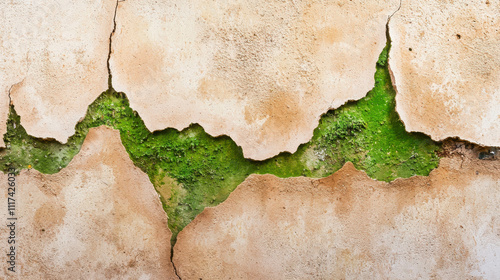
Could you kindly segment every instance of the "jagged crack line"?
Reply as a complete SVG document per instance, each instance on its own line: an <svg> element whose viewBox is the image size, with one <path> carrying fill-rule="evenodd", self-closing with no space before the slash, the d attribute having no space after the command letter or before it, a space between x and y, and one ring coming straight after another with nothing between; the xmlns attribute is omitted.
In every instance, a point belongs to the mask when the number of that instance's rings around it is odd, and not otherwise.
<svg viewBox="0 0 500 280"><path fill-rule="evenodd" d="M10 106L12 105L11 92L12 88L16 85L12 85L9 89L8 91L9 105Z"/></svg>
<svg viewBox="0 0 500 280"><path fill-rule="evenodd" d="M396 11L395 11L390 15L389 15L387 23L388 25L390 20L394 15L395 14L401 9L403 0L400 0L399 2L399 6Z"/></svg>
<svg viewBox="0 0 500 280"><path fill-rule="evenodd" d="M113 18L113 28L110 34L109 39L109 47L107 60L108 80L108 89L112 89L112 77L110 65L110 61L112 52L112 38L116 30L116 25L117 27L116 20L117 10L119 3L124 1L117 0L116 3Z"/></svg>
<svg viewBox="0 0 500 280"><path fill-rule="evenodd" d="M170 260L172 264L174 271L175 275L179 278L178 279L182 280L182 279L179 275L177 269L173 260L174 248L175 244L171 247L171 251Z"/></svg>
<svg viewBox="0 0 500 280"><path fill-rule="evenodd" d="M109 39L109 48L107 60L108 80L108 89L111 90L113 89L112 84L112 76L110 64L110 61L112 53L112 38L116 30L116 25L117 27L116 20L117 11L119 3L119 2L123 2L126 0L117 0L116 2L115 9L113 17L113 28L110 34ZM172 264L174 272L178 279L182 280L177 271L177 269L173 260L173 253L174 251L172 246L171 251L171 253L170 260ZM10 98L10 89L9 91L9 100Z"/></svg>
<svg viewBox="0 0 500 280"><path fill-rule="evenodd" d="M392 43L392 42L390 38L389 27L390 21L395 14L401 10L403 0L400 0L399 2L399 6L396 11L395 11L390 15L389 16L387 20L386 27L386 37L388 41L388 42Z"/></svg>

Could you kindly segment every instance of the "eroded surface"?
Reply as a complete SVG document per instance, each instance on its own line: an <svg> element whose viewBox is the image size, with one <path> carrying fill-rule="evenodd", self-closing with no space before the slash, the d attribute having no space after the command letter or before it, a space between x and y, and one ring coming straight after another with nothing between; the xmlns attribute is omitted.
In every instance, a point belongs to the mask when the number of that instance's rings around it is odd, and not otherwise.
<svg viewBox="0 0 500 280"><path fill-rule="evenodd" d="M135 164L148 174L151 180L163 198L164 205L169 217L169 226L173 233L173 242L178 232L206 207L218 205L251 173L272 174L281 177L301 176L316 177L325 177L340 169L349 160L358 168L365 171L372 178L389 181L399 177L406 178L415 175L426 175L437 166L441 147L424 134L407 133L395 110L395 93L392 87L386 62L389 45L381 54L377 63L374 88L361 100L344 105L323 115L311 141L300 146L295 154L283 153L270 159L258 162L245 159L240 148L228 137L211 137L198 124L181 131L171 129L150 133L138 115L131 109L125 95L111 91L104 93L90 105L86 117L76 126L76 134L69 139L67 145L52 141L44 141L27 135L13 109L8 124L8 131L5 137L8 148L0 152L0 166L26 168L30 165L43 173L54 173L66 166L79 149L89 128L104 125L119 129L124 146Z"/></svg>
<svg viewBox="0 0 500 280"><path fill-rule="evenodd" d="M0 40L1 44L0 73L0 134L5 133L5 125L8 113L8 93L11 89L11 99L22 118L22 123L30 135L46 138L54 138L64 143L75 132L74 128L76 123L85 116L88 105L108 87L108 78L107 61L109 50L109 37L113 28L113 17L117 1L109 0L99 0L65 1L51 0L47 1L35 0L25 1L14 0L0 2L1 23Z"/></svg>
<svg viewBox="0 0 500 280"><path fill-rule="evenodd" d="M127 93L133 109L137 110L150 130L161 130L168 127L182 129L193 123L200 123L210 135L228 135L243 148L245 157L261 160L275 155L282 151L295 151L299 144L309 140L321 114L350 100L356 100L364 96L373 86L374 65L385 44L385 27L388 17L398 8L399 0L345 1L265 1L261 0L221 2L205 1L171 1L163 4L153 0L143 1L131 0L118 3L117 28L113 38L113 52L110 63L114 89Z"/></svg>
<svg viewBox="0 0 500 280"><path fill-rule="evenodd" d="M441 160L441 165L427 177L419 176L387 183L372 180L348 163L334 175L323 179L294 178L280 179L270 175L252 175L233 192L225 202L214 208L207 208L179 234L174 251L174 262L180 277L184 279L330 279L354 278L358 279L409 278L468 279L474 277L492 279L500 278L500 160L477 160L477 152L457 145L449 157Z"/></svg>
<svg viewBox="0 0 500 280"><path fill-rule="evenodd" d="M393 73L397 95L397 109L408 131L418 131L426 133L436 140L455 136L487 146L500 146L500 16L500 2L479 0L469 1L420 1L411 0L403 2L402 8L390 20L390 34L393 44L390 55L390 67Z"/></svg>
<svg viewBox="0 0 500 280"><path fill-rule="evenodd" d="M90 130L80 152L67 167L53 175L44 175L34 170L23 171L16 177L17 185L16 191L18 224L17 235L18 270L15 275L23 279L175 279L172 265L170 261L170 240L171 234L167 226L167 217L162 208L157 194L147 175L134 166L127 153L121 144L118 132L104 127L98 127ZM0 217L6 221L7 203L4 204ZM1 231L2 239L7 240L7 228L2 226ZM6 266L2 267L0 274L7 275ZM0 174L2 181L7 182L7 175Z"/></svg>

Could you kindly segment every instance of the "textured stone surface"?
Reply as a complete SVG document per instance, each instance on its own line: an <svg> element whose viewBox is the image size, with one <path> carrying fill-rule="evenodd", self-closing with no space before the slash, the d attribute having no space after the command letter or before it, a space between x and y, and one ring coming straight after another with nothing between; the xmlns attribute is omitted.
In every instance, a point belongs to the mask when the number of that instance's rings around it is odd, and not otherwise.
<svg viewBox="0 0 500 280"><path fill-rule="evenodd" d="M390 22L390 35L392 42L389 63L397 91L397 109L408 131L418 131L426 133L436 140L457 136L463 139L488 146L500 146L500 1L477 0L441 1L437 0L425 1L408 0L403 2L401 10L396 13Z"/></svg>
<svg viewBox="0 0 500 280"><path fill-rule="evenodd" d="M442 159L440 167L432 172L429 177L413 177L388 183L372 180L348 163L334 175L323 179L298 178L280 179L270 175L252 175L234 191L226 201L214 208L207 208L179 234L174 250L174 261L181 279L435 279L498 279L500 275L500 160L480 160L466 156L471 152L462 148L452 157Z"/></svg>
<svg viewBox="0 0 500 280"><path fill-rule="evenodd" d="M15 274L21 279L176 279L170 259L170 242L171 234L167 226L167 217L163 210L158 196L147 175L133 165L120 141L119 132L103 127L90 130L81 151L73 160L68 167L53 175L44 175L34 170L24 171L16 177L17 185L16 194L18 223L17 236L18 270ZM2 196L5 202L0 213L1 221L7 221L7 175L1 174L0 178L4 186ZM2 240L7 240L8 233L4 225L0 230ZM4 264L0 272L0 278L9 275Z"/></svg>
<svg viewBox="0 0 500 280"><path fill-rule="evenodd" d="M5 122L8 112L8 103L7 92L11 89L11 97L17 112L21 117L21 122L29 134L39 137L54 138L64 143L69 136L73 135L76 123L85 116L88 105L108 87L108 78L107 61L109 50L109 37L113 27L113 19L116 1L110 0L85 0L77 1L43 0L13 1L0 1L0 21L2 25L0 32L0 89L0 133L5 133Z"/></svg>
<svg viewBox="0 0 500 280"><path fill-rule="evenodd" d="M133 109L137 110L150 130L159 130L169 127L181 129L192 123L200 123L210 135L227 134L242 148L246 157L263 160L284 151L295 151L299 144L309 140L321 114L348 101L362 98L374 86L375 63L386 42L385 27L389 16L398 8L399 0L343 1L266 1L262 0L242 1L171 1L167 2L128 0L119 3L117 15L117 30L113 37L113 52L110 63L114 89L127 93Z"/></svg>

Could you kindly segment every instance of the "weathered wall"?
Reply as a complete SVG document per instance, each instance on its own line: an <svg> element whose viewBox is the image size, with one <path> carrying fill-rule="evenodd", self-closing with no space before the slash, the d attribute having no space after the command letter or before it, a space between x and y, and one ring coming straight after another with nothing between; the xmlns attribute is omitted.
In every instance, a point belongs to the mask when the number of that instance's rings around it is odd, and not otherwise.
<svg viewBox="0 0 500 280"><path fill-rule="evenodd" d="M232 193L226 201L214 208L207 208L179 234L174 251L174 261L181 279L419 279L470 279L474 277L481 279L498 279L500 275L500 172L500 160L483 161L463 155L471 152L461 148L458 154L442 160L440 166L427 177L416 177L401 179L388 183L372 180L348 163L334 175L323 179L296 178L280 179L270 175L252 175Z"/></svg>
<svg viewBox="0 0 500 280"><path fill-rule="evenodd" d="M392 42L389 63L397 93L397 109L408 131L419 131L428 134L435 140L441 140L450 137L456 137L488 146L500 146L500 1L473 0L443 1L435 0L427 1L403 0L401 8L390 21L389 29Z"/></svg>
<svg viewBox="0 0 500 280"><path fill-rule="evenodd" d="M241 146L247 158L264 159L285 151L295 151L299 144L309 140L321 114L344 103L362 98L374 86L375 65L386 40L385 28L389 16L398 9L399 0L340 1L262 1L184 1L92 0L72 1L13 0L0 2L0 135L5 134L10 98L21 118L21 123L31 135L65 142L94 99L108 87L107 59L116 6L117 16L110 64L114 89L125 92L150 131L173 127L180 129L197 122L211 135L227 134ZM205 210L179 235L174 260L183 279L240 279L439 278L447 279L500 278L500 166L499 159L480 161L475 150L459 147L446 156L429 177L415 177L387 183L372 180L349 164L332 176L322 179L293 178L281 179L268 175L252 175L221 205ZM90 130L82 150L68 167L53 175L43 175L33 170L23 171L17 178L17 188L19 279L131 278L176 279L170 256L170 235L166 216L147 175L134 167L116 132L104 127ZM403 0L401 8L390 21L390 34L393 44L390 54L390 66L397 91L397 109L408 131L422 131L438 140L454 136L485 145L500 146L500 36L498 31L500 8L498 1L425 1ZM120 113L102 102L95 110L106 115L90 115L87 126L97 118L106 123L118 113L127 123L120 127L125 134L143 124L137 119L124 119L134 114L125 104ZM160 156L147 149L176 149L176 143L147 143L144 129L131 145L139 148L135 154L143 163ZM225 157L231 168L248 173L238 161ZM198 171L187 156L182 169ZM182 208L199 207L196 201L187 199ZM7 237L7 227L0 227L1 240ZM272 171L287 167L276 160ZM208 191L198 196L216 201ZM390 88L390 83L379 80L379 86ZM8 212L3 209L0 216L5 222ZM9 274L3 265L0 278ZM220 175L218 179L230 181L232 177ZM0 173L0 180L7 183L7 176ZM423 156L415 152L407 160ZM391 145L395 153L404 150ZM391 155L377 146L376 151ZM362 109L375 115L377 110ZM416 141L406 145L415 149Z"/></svg>
<svg viewBox="0 0 500 280"><path fill-rule="evenodd" d="M0 134L6 133L5 124L8 113L8 90L17 112L22 118L21 122L29 134L38 137L53 138L64 143L75 132L74 128L77 122L85 116L88 105L108 87L108 78L107 61L109 50L109 37L113 28L113 19L116 1L110 0L83 0L77 1L39 0L13 1L0 1L0 12L2 27L0 31L0 49L1 53L0 64Z"/></svg>
<svg viewBox="0 0 500 280"><path fill-rule="evenodd" d="M90 131L80 152L66 168L53 175L45 175L33 170L24 171L16 177L17 185L15 197L18 221L17 236L18 271L14 273L8 272L5 264L0 271L0 278L14 275L22 279L176 279L170 259L170 240L171 234L167 226L167 217L163 210L157 194L147 175L134 166L127 153L121 144L118 132L104 127L99 127ZM7 221L7 204L3 202L0 217L1 221ZM8 234L6 226L0 228L1 239L6 242ZM6 184L8 175L0 174L0 180ZM2 199L6 202L7 188L2 194Z"/></svg>
<svg viewBox="0 0 500 280"><path fill-rule="evenodd" d="M221 2L207 1L173 1L167 2L127 0L119 3L116 20L117 26L112 45L113 51L110 63L114 89L127 93L132 107L139 112L149 130L160 130L170 126L181 130L191 123L200 123L210 135L227 134L242 148L246 157L261 160L275 155L282 151L295 151L299 145L309 140L321 114L332 108L336 108L348 101L362 98L373 86L376 60L386 43L385 28L389 16L398 8L399 0L343 1L265 1L261 0Z"/></svg>

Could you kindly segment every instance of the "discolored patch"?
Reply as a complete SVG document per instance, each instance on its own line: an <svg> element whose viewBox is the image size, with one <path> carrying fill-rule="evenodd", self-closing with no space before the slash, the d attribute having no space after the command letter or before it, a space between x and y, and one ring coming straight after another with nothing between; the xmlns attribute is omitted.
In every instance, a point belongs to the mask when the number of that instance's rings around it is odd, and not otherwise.
<svg viewBox="0 0 500 280"><path fill-rule="evenodd" d="M64 215L65 217L66 212L63 206L56 201L52 200L52 201L44 203L41 207L36 210L34 217L34 224L32 225L35 229L35 231L39 231L43 233L42 234L49 231L55 227L59 226L63 221Z"/></svg>

